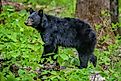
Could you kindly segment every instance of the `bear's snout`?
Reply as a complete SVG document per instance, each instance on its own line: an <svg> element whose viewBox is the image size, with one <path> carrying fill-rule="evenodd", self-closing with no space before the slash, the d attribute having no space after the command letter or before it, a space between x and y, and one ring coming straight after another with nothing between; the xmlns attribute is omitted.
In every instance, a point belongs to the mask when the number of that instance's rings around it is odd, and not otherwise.
<svg viewBox="0 0 121 81"><path fill-rule="evenodd" d="M30 19L27 20L23 23L28 26L32 26L32 20Z"/></svg>

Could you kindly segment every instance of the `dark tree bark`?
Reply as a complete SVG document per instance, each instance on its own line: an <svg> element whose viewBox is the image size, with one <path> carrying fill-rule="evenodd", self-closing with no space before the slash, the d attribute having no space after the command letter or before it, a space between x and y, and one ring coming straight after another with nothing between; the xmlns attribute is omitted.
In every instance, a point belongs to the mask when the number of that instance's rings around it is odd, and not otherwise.
<svg viewBox="0 0 121 81"><path fill-rule="evenodd" d="M111 23L116 24L120 23L119 22L119 5L118 0L110 0L110 11L111 19ZM121 35L121 28L118 27L119 25L116 26L119 28L115 29L114 33L115 31L115 34L117 34Z"/></svg>
<svg viewBox="0 0 121 81"><path fill-rule="evenodd" d="M0 15L2 12L2 1L0 0ZM0 18L0 23L1 25L2 21Z"/></svg>
<svg viewBox="0 0 121 81"><path fill-rule="evenodd" d="M0 0L0 15L2 11L2 1Z"/></svg>
<svg viewBox="0 0 121 81"><path fill-rule="evenodd" d="M118 5L118 0L110 0L110 6L111 18L111 22L115 24L120 21L118 19L119 14Z"/></svg>

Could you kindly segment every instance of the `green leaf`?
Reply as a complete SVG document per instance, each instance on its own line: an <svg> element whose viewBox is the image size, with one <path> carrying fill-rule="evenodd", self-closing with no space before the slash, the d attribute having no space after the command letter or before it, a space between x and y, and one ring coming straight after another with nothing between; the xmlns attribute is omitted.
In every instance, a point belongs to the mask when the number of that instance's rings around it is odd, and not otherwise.
<svg viewBox="0 0 121 81"><path fill-rule="evenodd" d="M13 77L8 77L6 81L18 81Z"/></svg>
<svg viewBox="0 0 121 81"><path fill-rule="evenodd" d="M4 78L3 73L0 72L0 81L6 81L5 76Z"/></svg>
<svg viewBox="0 0 121 81"><path fill-rule="evenodd" d="M65 54L60 54L60 57L64 60L68 60L70 58Z"/></svg>
<svg viewBox="0 0 121 81"><path fill-rule="evenodd" d="M51 74L56 75L57 75L57 72L56 71L52 71Z"/></svg>

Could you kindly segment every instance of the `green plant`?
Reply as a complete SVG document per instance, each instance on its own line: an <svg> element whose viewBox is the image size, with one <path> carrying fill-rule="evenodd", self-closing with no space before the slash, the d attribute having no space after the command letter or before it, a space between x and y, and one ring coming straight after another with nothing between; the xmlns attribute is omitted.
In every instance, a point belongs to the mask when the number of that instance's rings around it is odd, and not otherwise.
<svg viewBox="0 0 121 81"><path fill-rule="evenodd" d="M0 13L0 21L4 22L0 25L0 75L0 81L41 81L42 78L45 81L76 81L74 80L81 81L89 81L89 76L93 73L97 72L108 81L120 81L121 79L120 75L121 73L120 67L121 65L121 56L120 58L121 51L120 53L121 47L120 49L121 43L121 38L120 36L116 36L115 43L108 46L107 50L103 50L98 48L95 50L95 53L98 58L97 66L95 69L90 62L88 68L80 70L75 66L80 64L79 63L75 50L76 49L59 47L59 54L54 57L58 57L58 61L60 65L65 66L67 68L59 71L53 70L42 69L43 66L38 63L43 59L40 58L43 51L43 47L42 45L44 44L38 32L34 29L30 27L24 26L24 22L28 14L25 10L21 10L20 12L16 12L13 6L10 6L6 5L8 6L3 6L3 11L1 15ZM28 1L29 3L33 3L34 6L40 2L42 1L42 5L49 4L47 5L50 9L50 10L59 6L65 9L61 11L63 12L56 14L63 17L66 16L72 17L74 13L75 4L74 0L70 2L70 0L54 0L50 1L46 0L37 1L33 0L14 0L12 1L24 2L24 3ZM110 38L107 36L109 35L102 37L101 42L102 43ZM101 26L97 24L97 31L100 30ZM46 13L50 13L54 14L56 12L52 12L50 11ZM11 66L13 66L14 70L10 70ZM53 62L49 57L48 60ZM16 72L15 68L19 68Z"/></svg>

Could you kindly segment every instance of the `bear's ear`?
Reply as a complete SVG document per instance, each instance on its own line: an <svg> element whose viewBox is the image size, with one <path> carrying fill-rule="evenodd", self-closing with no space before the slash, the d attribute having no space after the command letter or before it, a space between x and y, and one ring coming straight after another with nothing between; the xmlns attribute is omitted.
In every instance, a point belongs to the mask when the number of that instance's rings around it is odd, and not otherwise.
<svg viewBox="0 0 121 81"><path fill-rule="evenodd" d="M31 15L34 11L31 7L29 10L29 11Z"/></svg>
<svg viewBox="0 0 121 81"><path fill-rule="evenodd" d="M38 15L42 16L43 14L43 10L41 8L38 12Z"/></svg>

